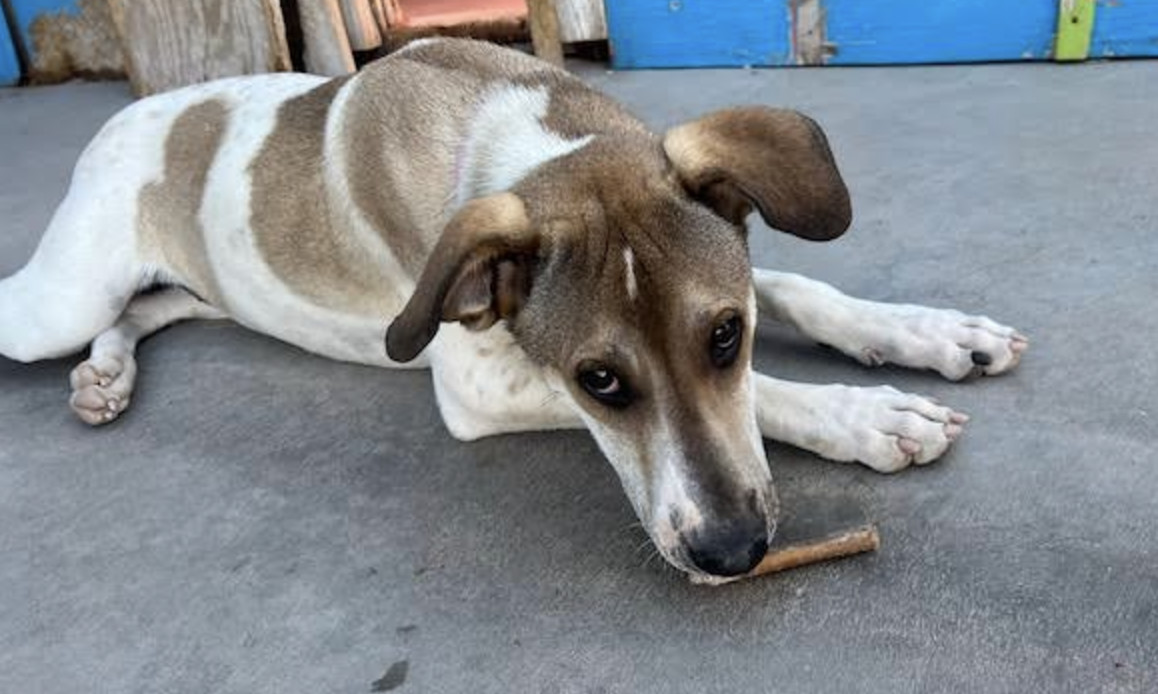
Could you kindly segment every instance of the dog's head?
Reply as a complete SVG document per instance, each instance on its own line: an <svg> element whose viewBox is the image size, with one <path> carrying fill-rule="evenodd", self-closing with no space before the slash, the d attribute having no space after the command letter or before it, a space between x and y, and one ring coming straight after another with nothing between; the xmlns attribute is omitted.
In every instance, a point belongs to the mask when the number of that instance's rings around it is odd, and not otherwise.
<svg viewBox="0 0 1158 694"><path fill-rule="evenodd" d="M771 227L818 241L837 237L849 226L851 214L847 192L819 126L795 112L758 108L725 110L670 130L663 138L598 136L575 152L542 165L508 192L473 200L454 217L431 255L412 299L387 332L387 348L392 359L411 360L431 341L441 321L456 321L481 330L502 319L526 353L563 383L591 432L617 472L641 522L667 561L691 574L722 577L745 573L759 561L775 528L777 501L756 421L751 360L756 313L744 221L754 206Z"/></svg>

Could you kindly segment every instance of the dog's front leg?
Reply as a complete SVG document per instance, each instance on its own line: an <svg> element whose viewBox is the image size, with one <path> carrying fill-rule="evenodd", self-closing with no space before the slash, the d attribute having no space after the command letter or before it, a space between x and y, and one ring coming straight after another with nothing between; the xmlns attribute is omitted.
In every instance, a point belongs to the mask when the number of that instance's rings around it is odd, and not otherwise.
<svg viewBox="0 0 1158 694"><path fill-rule="evenodd" d="M757 422L762 436L794 445L832 460L846 462L856 461L882 472L894 472L913 464L926 464L940 457L961 432L968 417L920 396L903 393L891 387L854 387L842 385L815 385L790 382L754 373Z"/></svg>
<svg viewBox="0 0 1158 694"><path fill-rule="evenodd" d="M456 324L444 325L431 349L432 375L441 415L452 435L461 440L471 440L498 434L557 429L580 428L584 425L568 392L548 370L531 362L506 330L499 325L482 333L471 332Z"/></svg>
<svg viewBox="0 0 1158 694"><path fill-rule="evenodd" d="M753 281L761 314L791 324L809 337L834 348L871 367L889 363L914 368L935 370L949 380L958 380L973 375L996 375L1015 368L1029 342L1013 329L981 316L970 316L955 310L868 301L851 297L824 283L795 274L753 269Z"/></svg>

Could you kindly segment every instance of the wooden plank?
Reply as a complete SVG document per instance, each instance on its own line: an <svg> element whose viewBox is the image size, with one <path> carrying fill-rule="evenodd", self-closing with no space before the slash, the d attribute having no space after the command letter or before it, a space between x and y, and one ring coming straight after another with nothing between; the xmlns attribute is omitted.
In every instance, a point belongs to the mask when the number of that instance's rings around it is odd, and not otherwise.
<svg viewBox="0 0 1158 694"><path fill-rule="evenodd" d="M326 76L338 76L353 73L356 68L341 9L338 0L298 0L298 11L303 37L303 59L306 71L315 74Z"/></svg>
<svg viewBox="0 0 1158 694"><path fill-rule="evenodd" d="M1088 57L1095 16L1095 0L1059 0L1057 31L1054 57L1055 61L1082 61Z"/></svg>
<svg viewBox="0 0 1158 694"><path fill-rule="evenodd" d="M792 28L791 47L795 63L801 65L823 65L828 56L828 46L826 38L827 20L825 9L819 0L791 0L791 24Z"/></svg>
<svg viewBox="0 0 1158 694"><path fill-rule="evenodd" d="M382 45L382 37L369 0L339 0L350 46L354 51L365 51L377 48Z"/></svg>
<svg viewBox="0 0 1158 694"><path fill-rule="evenodd" d="M564 63L561 43L559 33L558 18L553 0L527 0L531 36L535 55L539 58L558 66L562 67Z"/></svg>
<svg viewBox="0 0 1158 694"><path fill-rule="evenodd" d="M1158 3L1153 0L1109 0L1099 3L1091 39L1090 58L1127 57L1158 57Z"/></svg>
<svg viewBox="0 0 1158 694"><path fill-rule="evenodd" d="M392 10L390 6L390 0L369 0L373 13L374 17L379 29L381 37L385 42L386 34L391 26L390 17Z"/></svg>
<svg viewBox="0 0 1158 694"><path fill-rule="evenodd" d="M5 16L0 12L0 86L9 86L17 84L21 76L21 70L14 44L11 37Z"/></svg>
<svg viewBox="0 0 1158 694"><path fill-rule="evenodd" d="M791 60L787 6L784 0L675 0L640 2L610 0L606 5L608 32L614 68L750 66L788 64Z"/></svg>
<svg viewBox="0 0 1158 694"><path fill-rule="evenodd" d="M556 0L555 4L558 17L560 40L564 43L607 40L608 36L606 18L602 0Z"/></svg>
<svg viewBox="0 0 1158 694"><path fill-rule="evenodd" d="M229 76L289 70L291 65L279 0L201 0L197 2L177 3L166 0L109 0L115 21L121 36L133 89L139 95L146 95L191 84Z"/></svg>
<svg viewBox="0 0 1158 694"><path fill-rule="evenodd" d="M969 2L930 2L926 0L893 0L889 2L865 2L861 0L823 0L826 13L826 40L832 53L824 62L837 65L947 63L1049 59L1052 54L1058 0L973 0Z"/></svg>

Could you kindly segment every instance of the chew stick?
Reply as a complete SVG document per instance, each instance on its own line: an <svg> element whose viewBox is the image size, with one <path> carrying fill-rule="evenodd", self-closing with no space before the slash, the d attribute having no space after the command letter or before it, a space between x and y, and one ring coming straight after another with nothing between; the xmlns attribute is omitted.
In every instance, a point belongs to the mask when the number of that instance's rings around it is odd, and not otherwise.
<svg viewBox="0 0 1158 694"><path fill-rule="evenodd" d="M752 577L786 570L824 561L877 550L880 545L880 537L876 525L867 525L819 539L772 549L746 577Z"/></svg>
<svg viewBox="0 0 1158 694"><path fill-rule="evenodd" d="M875 525L870 524L820 538L771 549L754 569L746 574L728 578L691 576L692 583L719 585L733 582L739 580L787 570L824 561L877 550L880 545L880 537Z"/></svg>

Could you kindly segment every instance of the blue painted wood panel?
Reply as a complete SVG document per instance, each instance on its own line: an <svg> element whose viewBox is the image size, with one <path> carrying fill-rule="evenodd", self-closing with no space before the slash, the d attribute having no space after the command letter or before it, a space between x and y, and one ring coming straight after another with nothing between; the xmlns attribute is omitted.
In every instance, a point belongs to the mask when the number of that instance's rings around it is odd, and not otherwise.
<svg viewBox="0 0 1158 694"><path fill-rule="evenodd" d="M1057 18L1057 0L974 0L968 1L928 0L822 0L827 18L826 40L835 48L826 63L836 65L942 63L1047 59L1051 56Z"/></svg>
<svg viewBox="0 0 1158 694"><path fill-rule="evenodd" d="M17 83L20 77L20 67L15 50L4 15L0 13L0 86L9 86Z"/></svg>
<svg viewBox="0 0 1158 694"><path fill-rule="evenodd" d="M79 14L79 8L76 0L11 0L13 12L17 26L13 28L18 33L25 48L29 52L30 59L34 59L35 53L35 47L31 37L30 28L34 20L42 14L66 12L72 14Z"/></svg>
<svg viewBox="0 0 1158 694"><path fill-rule="evenodd" d="M1097 4L1090 50L1090 58L1158 56L1158 3L1154 0L1099 0Z"/></svg>
<svg viewBox="0 0 1158 694"><path fill-rule="evenodd" d="M668 67L707 67L786 64L790 57L788 6L784 0L605 0L613 68Z"/></svg>
<svg viewBox="0 0 1158 694"><path fill-rule="evenodd" d="M826 64L839 65L953 63L1051 59L1058 16L1058 0L819 0L825 19ZM795 64L792 0L605 0L614 68L658 67L759 66ZM1090 53L1090 58L1111 57L1158 56L1158 0L1098 0Z"/></svg>

